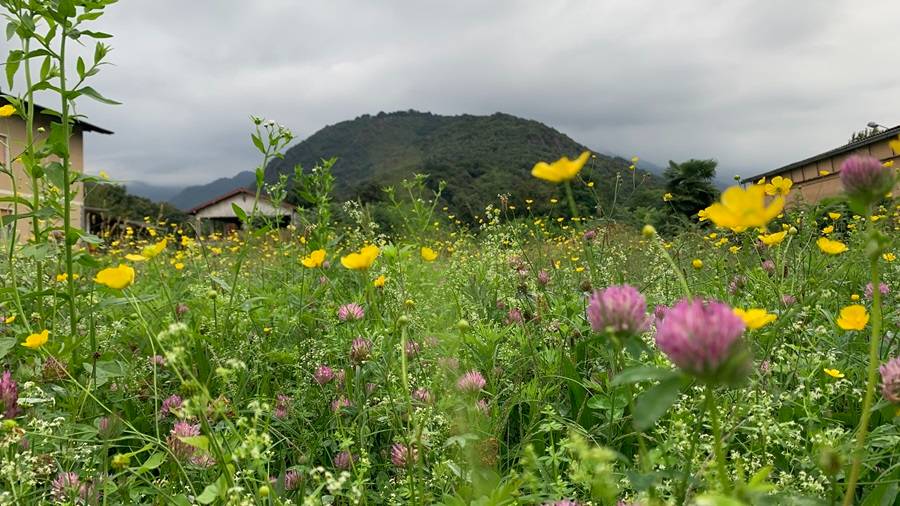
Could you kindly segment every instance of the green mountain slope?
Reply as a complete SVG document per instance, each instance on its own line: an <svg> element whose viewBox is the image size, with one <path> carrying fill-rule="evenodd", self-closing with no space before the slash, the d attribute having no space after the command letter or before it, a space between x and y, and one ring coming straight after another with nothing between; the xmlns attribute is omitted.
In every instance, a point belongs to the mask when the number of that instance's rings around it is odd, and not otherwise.
<svg viewBox="0 0 900 506"><path fill-rule="evenodd" d="M339 200L360 198L367 201L383 199L381 188L418 173L429 173L432 186L442 179L448 182L444 195L447 204L463 217L478 215L488 203L497 202L499 194L509 194L512 202L522 209L524 199L533 199L536 211L544 210L549 199L559 193L557 187L531 177L530 172L535 161L556 159L562 156L576 156L587 148L564 134L539 122L499 113L488 116L445 116L412 111L363 116L323 128L302 142L287 150L284 159L274 161L267 167L266 179L273 182L280 173L293 174L293 167L298 164L310 169L320 159L336 156L338 160L333 169L337 181L336 196ZM606 202L612 202L616 171L625 176L621 185L633 186L626 160L597 153L584 173L597 183L592 191L582 186L576 188L576 197L586 207L594 204L594 191ZM619 190L620 203L627 207L638 203L634 198L644 200L646 191L659 188L658 177L648 174L639 192Z"/></svg>
<svg viewBox="0 0 900 506"><path fill-rule="evenodd" d="M273 161L266 169L266 181L275 182L280 174L293 175L295 164L310 169L322 159L338 157L332 171L336 177L335 196L337 200L360 199L370 202L385 199L382 187L395 184L418 173L430 174L429 184L435 187L440 179L448 182L443 198L452 211L466 219L481 214L488 203L498 203L498 195L507 194L519 211L524 211L524 199L532 199L534 212L546 212L551 198L561 196L560 187L532 178L530 171L536 161L553 161L562 156L574 157L588 148L560 132L539 122L501 113L485 116L466 115L448 116L410 111L363 116L328 126L287 150L283 159ZM639 206L658 207L661 185L658 177L643 171L633 179L628 160L598 152L583 172L584 177L597 182L592 190L583 185L575 185L575 194L583 213L591 212L598 197L605 211L615 199L618 218L631 216L631 208ZM233 189L253 185L252 174L242 173L233 178L217 180L207 185L191 187L169 200L178 207L187 209ZM618 191L614 190L616 173L622 174Z"/></svg>

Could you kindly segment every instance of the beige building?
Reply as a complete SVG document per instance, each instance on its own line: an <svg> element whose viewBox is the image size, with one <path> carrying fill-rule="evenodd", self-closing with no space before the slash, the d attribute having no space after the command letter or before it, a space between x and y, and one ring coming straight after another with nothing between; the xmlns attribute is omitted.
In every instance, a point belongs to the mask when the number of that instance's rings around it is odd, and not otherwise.
<svg viewBox="0 0 900 506"><path fill-rule="evenodd" d="M765 176L769 180L777 175L791 179L794 183L793 188L788 197L789 202L800 200L809 203L814 203L824 198L838 195L842 190L839 176L840 166L846 158L852 155L867 155L877 158L883 162L892 161L900 167L900 153L892 151L888 142L897 139L900 134L900 125L881 131L863 139L825 152L743 180L742 183L752 183Z"/></svg>
<svg viewBox="0 0 900 506"><path fill-rule="evenodd" d="M31 179L25 172L21 163L13 161L25 148L26 128L24 120L17 115L8 117L0 117L0 160L6 168L12 165L17 195L30 201L32 197ZM70 144L71 166L74 171L82 172L84 168L84 149L83 134L88 131L111 135L113 132L82 121L76 121L73 126ZM42 114L43 108L36 104L34 129L36 140L44 139L49 131L50 118ZM78 192L73 200L71 213L73 225L80 228L83 220L83 191L79 186ZM5 197L13 195L13 181L8 174L0 174L0 196ZM17 227L19 240L27 240L31 235L31 219L23 219L18 222ZM5 216L13 214L15 206L10 202L0 202L0 215ZM7 105L8 101L0 94L0 106ZM26 213L29 209L19 206L18 213Z"/></svg>
<svg viewBox="0 0 900 506"><path fill-rule="evenodd" d="M200 224L206 223L214 229L229 231L242 227L241 221L233 210L235 206L241 209L247 217L253 215L255 202L257 215L272 220L280 226L284 226L297 223L298 215L294 206L283 202L278 205L265 195L261 194L257 202L255 192L245 188L238 188L197 206L188 211Z"/></svg>

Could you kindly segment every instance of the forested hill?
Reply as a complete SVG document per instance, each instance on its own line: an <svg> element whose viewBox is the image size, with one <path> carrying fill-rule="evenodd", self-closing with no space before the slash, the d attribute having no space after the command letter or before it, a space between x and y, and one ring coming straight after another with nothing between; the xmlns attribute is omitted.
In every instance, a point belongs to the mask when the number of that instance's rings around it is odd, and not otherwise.
<svg viewBox="0 0 900 506"><path fill-rule="evenodd" d="M360 198L371 201L383 198L382 187L410 177L414 173L428 173L433 184L442 179L448 182L444 195L448 205L464 216L478 214L489 202L497 202L498 194L510 194L514 202L532 198L539 207L558 191L554 186L529 176L535 161L556 159L562 156L576 156L588 148L560 132L539 122L501 113L485 116L464 115L447 116L411 111L363 116L323 128L285 153L284 159L274 161L267 169L267 180L274 181L279 173L292 174L296 164L309 168L322 158L337 157L333 170L337 180L336 195L338 199ZM594 190L611 197L616 172L622 173L630 186L629 161L597 153L585 173L597 181ZM645 186L659 188L659 180L651 174ZM632 194L619 189L621 197ZM578 194L588 193L584 187ZM579 195L581 201L588 195Z"/></svg>
<svg viewBox="0 0 900 506"><path fill-rule="evenodd" d="M383 187L411 177L415 173L430 174L430 184L436 185L440 179L448 182L443 199L460 216L469 217L481 213L488 203L497 202L499 194L508 194L521 210L524 199L534 200L534 210L542 213L551 197L560 195L557 187L531 177L530 171L534 163L541 160L551 161L563 156L573 157L589 149L566 135L542 123L501 113L485 116L466 115L448 116L411 111L362 116L325 127L287 150L283 159L275 160L266 169L266 179L270 182L277 180L279 174L293 175L295 164L310 169L322 159L338 157L333 169L336 180L335 194L337 201L360 198L365 201L384 200ZM596 152L584 174L597 183L592 189L576 185L576 198L586 206L594 201L594 191L606 202L612 202L616 172L623 175L617 198L617 207L622 211L634 205L650 205L647 200L658 198L660 183L658 177L639 170L635 181L647 180L638 192L633 191L633 178L628 169L630 161ZM178 201L179 208L187 208L231 189L250 184L246 173L229 180L219 180L212 185L192 187L189 194L195 202Z"/></svg>

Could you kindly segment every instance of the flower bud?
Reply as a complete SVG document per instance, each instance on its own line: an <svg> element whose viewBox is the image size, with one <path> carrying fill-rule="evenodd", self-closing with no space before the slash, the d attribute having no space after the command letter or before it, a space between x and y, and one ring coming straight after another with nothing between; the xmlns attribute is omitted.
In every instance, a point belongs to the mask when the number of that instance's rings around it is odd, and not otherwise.
<svg viewBox="0 0 900 506"><path fill-rule="evenodd" d="M883 165L878 159L870 156L861 156L855 155L847 158L841 166L840 178L846 192L852 201L867 207L883 198L893 187L895 180L894 169Z"/></svg>

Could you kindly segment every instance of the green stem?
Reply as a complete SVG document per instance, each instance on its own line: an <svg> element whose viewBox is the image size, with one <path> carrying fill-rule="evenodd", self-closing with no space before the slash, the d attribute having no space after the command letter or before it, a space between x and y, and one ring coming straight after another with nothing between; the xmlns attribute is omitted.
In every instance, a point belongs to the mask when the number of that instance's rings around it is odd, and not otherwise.
<svg viewBox="0 0 900 506"><path fill-rule="evenodd" d="M566 181L563 183L567 199L571 214L573 219L579 217L572 191L570 181Z"/></svg>
<svg viewBox="0 0 900 506"><path fill-rule="evenodd" d="M65 142L65 149L62 157L63 177L64 209L63 221L65 260L67 277L68 304L70 324L70 332L73 337L77 334L77 320L76 315L75 292L72 245L73 246L71 222L71 183L70 179L71 163L69 149L70 127L68 91L66 87L66 43L68 36L68 20L64 20L60 43L59 64L59 75L61 103L61 120Z"/></svg>
<svg viewBox="0 0 900 506"><path fill-rule="evenodd" d="M865 443L874 400L875 386L877 379L877 368L879 360L878 351L882 319L880 285L877 256L871 260L871 278L873 295L870 342L869 347L869 362L867 372L867 383L862 412L855 445L852 465L843 502L844 506L852 505L854 499L856 486L861 472L862 459L865 452Z"/></svg>
<svg viewBox="0 0 900 506"><path fill-rule="evenodd" d="M725 456L722 443L722 438L718 412L715 405L713 388L708 385L706 390L707 404L707 410L710 417L713 433L714 452L717 465L717 473L719 476L720 486L726 494L730 489L730 482L727 474L726 467Z"/></svg>
<svg viewBox="0 0 900 506"><path fill-rule="evenodd" d="M678 280L682 288L684 296L689 299L692 297L690 289L682 270L675 262L664 246L662 240L658 235L654 234L655 241L659 250L676 274Z"/></svg>

